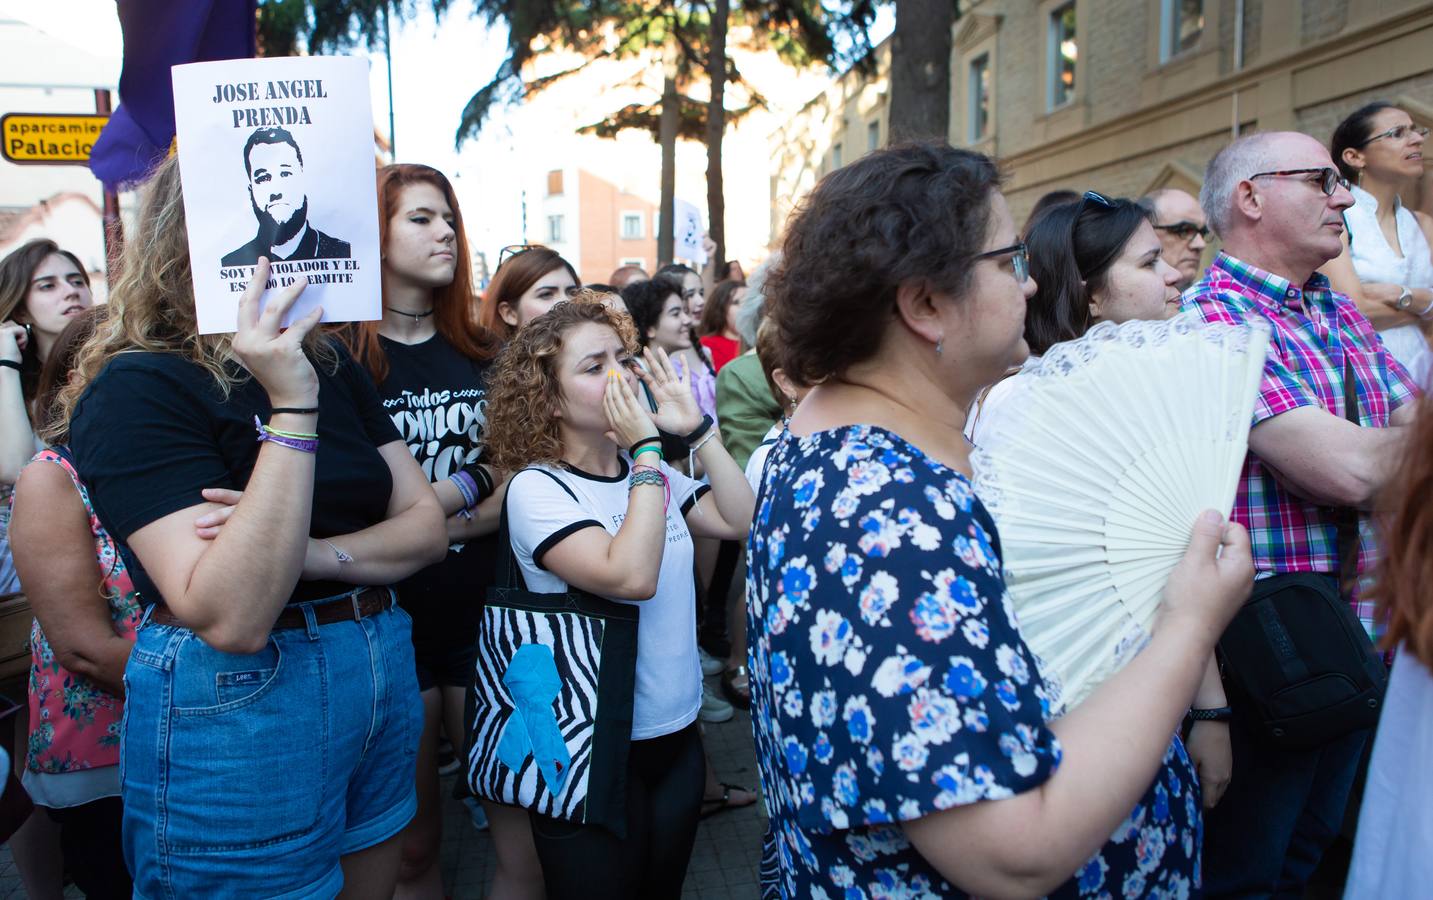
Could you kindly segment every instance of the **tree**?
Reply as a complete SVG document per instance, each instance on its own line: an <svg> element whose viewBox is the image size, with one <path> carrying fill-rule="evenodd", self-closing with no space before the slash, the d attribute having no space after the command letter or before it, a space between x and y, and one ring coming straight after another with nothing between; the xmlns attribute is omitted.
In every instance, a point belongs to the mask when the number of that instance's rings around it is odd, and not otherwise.
<svg viewBox="0 0 1433 900"><path fill-rule="evenodd" d="M726 127L725 94L726 72L726 48L729 24L730 0L714 0L709 35L706 72L710 88L706 127L707 167L707 190L709 233L715 245L714 250L713 271L721 275L726 267L724 221L724 179L722 169L722 145Z"/></svg>
<svg viewBox="0 0 1433 900"><path fill-rule="evenodd" d="M949 132L950 75L950 57L952 46L952 28L958 13L956 0L895 0L896 18L891 51L889 133L893 139L936 138L947 141Z"/></svg>
<svg viewBox="0 0 1433 900"><path fill-rule="evenodd" d="M732 24L749 25L751 49L770 47L793 66L816 64L873 66L869 32L879 0L848 0L829 9L821 0L617 0L472 0L471 14L490 25L505 24L508 29L508 53L493 79L474 93L462 111L455 135L457 145L477 136L491 111L535 94L556 81L577 74L597 60L641 57L663 67L662 91L652 104L630 104L581 129L604 137L632 127L650 132L662 147L662 208L659 256L670 260L674 220L672 209L676 139L703 140L708 150L708 210L719 270L725 265L724 214L721 149L726 127L746 113L765 105L765 99L744 79L726 52ZM374 47L382 43L384 14L405 19L421 0L263 0L259 8L259 38L264 55L292 55L302 42L312 52L340 51L361 44ZM526 67L542 52L558 49L575 53L582 61L568 69L542 78L524 79ZM726 109L730 86L740 87L748 97L744 106ZM453 11L453 0L429 0L438 17ZM710 97L704 103L691 99L690 90L706 82Z"/></svg>
<svg viewBox="0 0 1433 900"><path fill-rule="evenodd" d="M606 137L631 127L650 131L662 147L662 192L658 255L662 263L671 259L673 191L676 137L704 140L706 146L709 232L716 245L716 271L725 269L724 204L721 151L726 126L766 101L741 75L726 52L732 22L750 26L751 48L770 47L792 65L871 61L868 31L875 15L875 0L850 0L841 14L828 11L819 0L722 0L628 0L612 3L547 0L534 4L516 0L477 0L478 14L493 22L509 22L509 54L494 80L479 90L465 108L457 136L458 143L477 134L489 112L497 105L532 95L557 79L573 75L598 59L619 59L639 55L661 60L664 78L660 99L654 105L629 105L582 129ZM521 73L540 45L574 51L585 57L579 65L550 77L524 82ZM728 85L740 85L748 95L747 105L730 111L726 107ZM690 99L688 91L706 81L710 97L703 106ZM845 51L837 49L836 33L846 36ZM613 35L605 43L597 38L604 28Z"/></svg>

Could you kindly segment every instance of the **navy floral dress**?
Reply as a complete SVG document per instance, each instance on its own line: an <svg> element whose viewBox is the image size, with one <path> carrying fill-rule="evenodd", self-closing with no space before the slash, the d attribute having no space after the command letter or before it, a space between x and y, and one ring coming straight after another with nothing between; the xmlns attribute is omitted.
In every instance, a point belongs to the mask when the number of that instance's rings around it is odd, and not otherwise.
<svg viewBox="0 0 1433 900"><path fill-rule="evenodd" d="M754 636L751 681L753 722L769 822L761 865L764 898L914 898L963 896L915 851L897 823L975 801L1004 799L1042 784L1060 764L1061 745L1045 724L1055 696L1018 632L1004 586L995 526L963 475L926 456L894 433L865 425L795 438L788 431L774 448L763 476L749 550L749 633ZM1177 738L1146 795L1101 851L1053 895L1061 897L1185 897L1198 894L1201 827L1196 776Z"/></svg>

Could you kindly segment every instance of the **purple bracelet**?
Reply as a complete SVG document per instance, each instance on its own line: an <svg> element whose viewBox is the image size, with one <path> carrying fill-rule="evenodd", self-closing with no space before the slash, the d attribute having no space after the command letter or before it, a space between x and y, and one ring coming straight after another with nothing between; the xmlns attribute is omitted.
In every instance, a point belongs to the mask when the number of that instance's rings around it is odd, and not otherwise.
<svg viewBox="0 0 1433 900"><path fill-rule="evenodd" d="M316 454L318 447L318 440L288 437L275 433L261 422L258 416L254 416L255 425L258 433L257 442L272 442L288 448L312 454Z"/></svg>
<svg viewBox="0 0 1433 900"><path fill-rule="evenodd" d="M473 476L465 470L460 470L450 477L456 481L460 481L467 489L464 494L468 510L477 505L482 499L482 494Z"/></svg>

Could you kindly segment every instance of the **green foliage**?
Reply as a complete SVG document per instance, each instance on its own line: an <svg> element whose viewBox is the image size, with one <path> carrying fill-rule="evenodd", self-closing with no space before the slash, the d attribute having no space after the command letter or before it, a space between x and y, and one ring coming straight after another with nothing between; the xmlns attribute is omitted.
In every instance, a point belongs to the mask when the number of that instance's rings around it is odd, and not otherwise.
<svg viewBox="0 0 1433 900"><path fill-rule="evenodd" d="M438 18L464 10L490 26L504 24L509 30L507 54L492 80L478 89L465 105L455 137L458 144L477 136L492 110L516 102L598 60L646 57L656 60L670 52L679 91L706 81L711 9L708 0L260 0L258 25L261 51L266 56L292 55L303 50L314 53L340 52L362 45L371 48L383 45L385 9L396 23L411 17L421 2L428 2ZM874 65L869 32L880 0L733 0L729 28L750 27L752 49L770 48L795 67L824 63L837 68ZM555 75L524 81L524 68L549 47L578 54L585 62ZM648 125L633 106L619 111L590 127L593 134ZM727 79L750 95L749 109L765 103L727 57ZM701 140L705 112L695 119L683 103L681 136Z"/></svg>

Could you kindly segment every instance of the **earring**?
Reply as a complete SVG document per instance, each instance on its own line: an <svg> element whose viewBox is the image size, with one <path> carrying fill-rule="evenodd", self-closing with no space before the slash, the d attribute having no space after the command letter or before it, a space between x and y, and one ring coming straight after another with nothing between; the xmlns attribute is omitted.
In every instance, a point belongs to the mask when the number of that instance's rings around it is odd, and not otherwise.
<svg viewBox="0 0 1433 900"><path fill-rule="evenodd" d="M936 352L938 356L943 355L943 337L937 343L936 348Z"/></svg>

